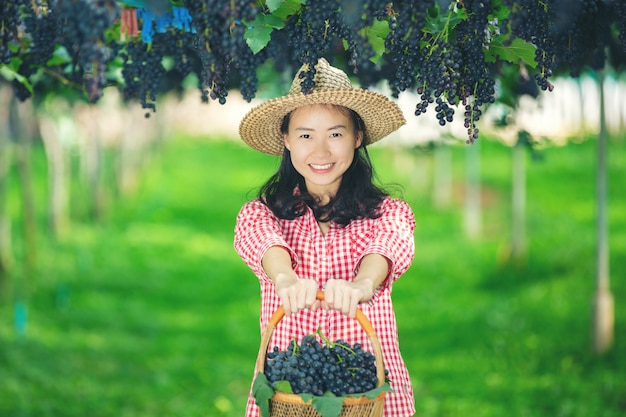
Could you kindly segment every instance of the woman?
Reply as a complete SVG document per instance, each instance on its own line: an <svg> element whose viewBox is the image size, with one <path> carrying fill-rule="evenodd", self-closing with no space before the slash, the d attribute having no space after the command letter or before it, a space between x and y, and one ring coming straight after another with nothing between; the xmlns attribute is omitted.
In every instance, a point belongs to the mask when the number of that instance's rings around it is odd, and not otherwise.
<svg viewBox="0 0 626 417"><path fill-rule="evenodd" d="M410 266L414 253L414 217L409 205L389 196L372 183L372 167L366 149L367 145L383 138L404 124L405 120L399 107L381 94L353 87L346 74L321 59L315 68L315 86L309 94L302 94L300 83L305 66L297 74L287 95L261 104L250 111L240 123L240 135L247 144L264 153L283 156L277 173L262 187L258 198L245 204L238 215L235 230L235 249L259 279L261 287L261 329L265 328L273 312L282 304L287 314L274 331L270 345L284 349L294 337L299 341L303 335L315 333L318 328L331 340L337 339L369 346L368 338L353 318L358 305L371 322L381 343L385 365L393 392L387 394L385 401L385 417L411 417L415 411L411 382L399 350L396 322L391 300L391 286ZM250 396L246 416L259 416L258 408ZM326 298L322 303L316 300L316 293L323 290Z"/></svg>

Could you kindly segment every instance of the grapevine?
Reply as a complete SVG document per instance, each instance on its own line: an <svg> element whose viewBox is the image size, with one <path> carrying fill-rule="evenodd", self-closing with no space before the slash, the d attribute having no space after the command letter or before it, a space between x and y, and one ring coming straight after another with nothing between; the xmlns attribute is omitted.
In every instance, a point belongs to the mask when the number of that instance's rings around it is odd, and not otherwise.
<svg viewBox="0 0 626 417"><path fill-rule="evenodd" d="M137 100L148 112L155 111L158 96L170 90L179 91L194 79L201 99L226 104L229 90L237 89L250 102L258 94L260 67L273 69L276 80L290 79L303 64L309 64L309 70L303 73L302 91L307 94L314 87L315 63L322 56L351 75L356 83L365 88L386 82L394 98L406 92L416 94L415 116L431 112L442 126L462 117L470 144L479 137L479 121L487 106L498 99L495 82L509 66L521 72L528 71L539 89L549 92L554 89L551 79L558 74L578 76L588 67L601 70L607 63L618 69L623 67L626 59L626 2L614 0L454 0L394 1L378 0L351 2L340 0L173 0L153 3L145 0L1 0L0 5L0 81L10 82L18 99L25 100L47 91L78 90L87 101L97 102L108 87L118 87L126 100Z"/></svg>

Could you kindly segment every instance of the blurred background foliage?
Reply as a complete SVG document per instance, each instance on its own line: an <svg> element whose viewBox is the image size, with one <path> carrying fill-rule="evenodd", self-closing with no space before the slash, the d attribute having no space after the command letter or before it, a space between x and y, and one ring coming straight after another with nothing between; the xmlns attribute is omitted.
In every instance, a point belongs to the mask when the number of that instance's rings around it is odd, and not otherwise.
<svg viewBox="0 0 626 417"><path fill-rule="evenodd" d="M0 306L0 416L235 416L243 413L259 342L259 293L257 280L231 248L236 212L277 167L277 159L254 152L230 137L176 135L160 138L156 117L152 140L144 149L132 191L121 192L119 146L102 146L99 197L95 200L79 168L87 151L76 148L69 154L69 203L65 228L52 233L47 212L49 165L42 142L34 141L32 151L33 203L36 215L36 263L28 268L24 262L23 215L17 165L11 165L8 177L8 200L15 262L10 274L4 276ZM541 159L525 150L527 165L527 249L522 259L510 257L512 149L488 138L472 146L449 144L450 196L436 203L434 186L436 158L434 145L381 144L370 149L380 181L412 205L417 218L415 263L394 288L402 351L412 376L419 416L622 416L626 410L625 315L620 303L626 300L626 287L622 272L626 266L626 188L623 182L626 158L624 137L616 136L610 139L608 201L612 289L616 301L614 346L602 355L594 354L590 346L592 297L595 286L595 140L583 140L540 150ZM468 148L480 153L480 233L469 236L465 228ZM95 218L94 200L103 205Z"/></svg>

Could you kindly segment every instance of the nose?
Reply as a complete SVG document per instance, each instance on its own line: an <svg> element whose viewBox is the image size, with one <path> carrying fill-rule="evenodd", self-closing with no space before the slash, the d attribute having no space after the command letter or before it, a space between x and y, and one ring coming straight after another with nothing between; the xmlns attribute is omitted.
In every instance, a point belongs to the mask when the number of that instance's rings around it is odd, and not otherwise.
<svg viewBox="0 0 626 417"><path fill-rule="evenodd" d="M330 154L330 148L328 142L325 140L317 140L315 142L313 151L316 156L325 156Z"/></svg>

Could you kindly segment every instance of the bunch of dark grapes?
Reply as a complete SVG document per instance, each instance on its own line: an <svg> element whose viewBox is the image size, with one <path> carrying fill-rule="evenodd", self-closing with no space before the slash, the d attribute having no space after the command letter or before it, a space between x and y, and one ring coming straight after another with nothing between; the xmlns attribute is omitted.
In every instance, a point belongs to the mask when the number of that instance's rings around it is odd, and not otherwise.
<svg viewBox="0 0 626 417"><path fill-rule="evenodd" d="M535 60L537 64L538 71L535 75L535 79L540 88L545 91L547 90L552 91L554 87L548 79L553 75L553 71L556 67L556 50L557 45L551 30L551 22L555 22L554 4L554 0L547 1L541 0L505 0L502 2L512 10L510 19L511 27L511 31L513 35L533 44L536 48L535 53Z"/></svg>
<svg viewBox="0 0 626 417"><path fill-rule="evenodd" d="M256 68L262 61L262 55L255 57L249 49L243 36L245 31L245 21L252 20L258 11L257 6L252 2L244 0L237 0L226 2L215 0L184 0L183 4L188 10L192 18L192 24L196 32L194 39L194 44L201 67L200 74L200 85L203 101L207 101L211 98L225 105L228 89L232 86L230 80L232 67L237 69L241 78L241 87L242 93L247 100L252 100L257 89Z"/></svg>
<svg viewBox="0 0 626 417"><path fill-rule="evenodd" d="M161 78L165 73L165 69L162 63L163 57L163 49L167 42L159 42L159 38L167 38L168 34L155 34L155 41L152 45L145 43L138 38L133 39L127 43L125 50L120 54L123 58L122 74L126 83L123 90L123 95L126 100L133 99L138 99L144 109L150 109L156 112L156 107L155 103ZM149 113L146 113L146 117L149 117Z"/></svg>
<svg viewBox="0 0 626 417"><path fill-rule="evenodd" d="M622 1L614 1L613 5L614 5L617 21L617 25L619 32L619 39L621 42L622 48L626 53L626 2Z"/></svg>
<svg viewBox="0 0 626 417"><path fill-rule="evenodd" d="M57 38L57 42L64 47L72 58L71 80L84 85L90 101L94 102L99 99L106 84L106 69L108 64L115 56L117 52L117 46L108 43L106 32L119 17L121 13L120 7L116 1L110 0L51 0L49 4L51 9L55 11L59 24L60 32Z"/></svg>
<svg viewBox="0 0 626 417"><path fill-rule="evenodd" d="M392 95L397 98L400 92L414 88L421 84L425 91L419 94L427 101L422 101L424 112L428 105L431 94L430 83L416 77L421 73L430 73L429 68L436 72L437 63L433 61L427 62L429 58L437 58L429 54L423 54L420 46L423 40L422 30L428 9L434 6L435 0L417 2L394 2L386 7L386 14L389 20L390 31L385 41L385 46L388 51L387 56L387 72ZM378 12L378 18L383 17ZM429 69L424 69L425 64Z"/></svg>
<svg viewBox="0 0 626 417"><path fill-rule="evenodd" d="M302 93L306 94L310 93L315 84L314 79L316 72L315 66L320 58L324 56L330 49L338 33L342 30L343 22L339 11L340 5L339 0L310 0L302 5L300 18L293 26L293 31L288 39L289 44L293 49L293 61L300 64L308 64L308 71L300 72Z"/></svg>
<svg viewBox="0 0 626 417"><path fill-rule="evenodd" d="M457 27L456 47L455 47L450 61L449 72L443 79L443 89L448 92L447 101L452 102L458 98L464 106L464 125L468 133L468 143L473 143L478 137L479 130L476 125L482 114L483 105L495 102L495 82L488 66L484 59L483 48L488 48L490 40L490 24L496 24L489 21L490 8L487 3L481 0L464 0L463 5L469 18L459 23ZM442 124L443 116L448 116L448 106L442 106L438 115Z"/></svg>
<svg viewBox="0 0 626 417"><path fill-rule="evenodd" d="M287 349L282 351L277 347L268 352L264 372L268 380L275 389L280 381L287 381L295 394L306 393L320 396L329 391L338 396L349 394L363 393L374 389L378 385L375 356L370 352L364 351L360 344L356 343L352 346L348 343L338 340L333 343L327 342L323 345L312 335L305 335L299 345L294 338L290 343Z"/></svg>
<svg viewBox="0 0 626 417"><path fill-rule="evenodd" d="M25 13L23 18L24 28L25 32L31 35L31 40L28 52L29 60L32 65L45 65L48 60L52 57L55 46L55 41L50 41L57 38L60 30L57 17L53 10L39 7L36 11L31 3L25 7Z"/></svg>
<svg viewBox="0 0 626 417"><path fill-rule="evenodd" d="M0 65L9 63L13 54L11 46L17 48L18 38L18 29L20 25L20 6L28 3L26 0L2 0L0 3Z"/></svg>
<svg viewBox="0 0 626 417"><path fill-rule="evenodd" d="M38 66L45 66L47 62L52 56L54 51L55 45L54 39L56 39L59 32L58 20L54 11L41 4L32 3L28 3L22 6L22 23L23 33L28 36L29 42L24 42L19 52L21 61L18 71L22 76L28 79L37 72ZM12 84L14 93L19 100L23 101L31 97L31 93L22 83L17 80L13 80Z"/></svg>

